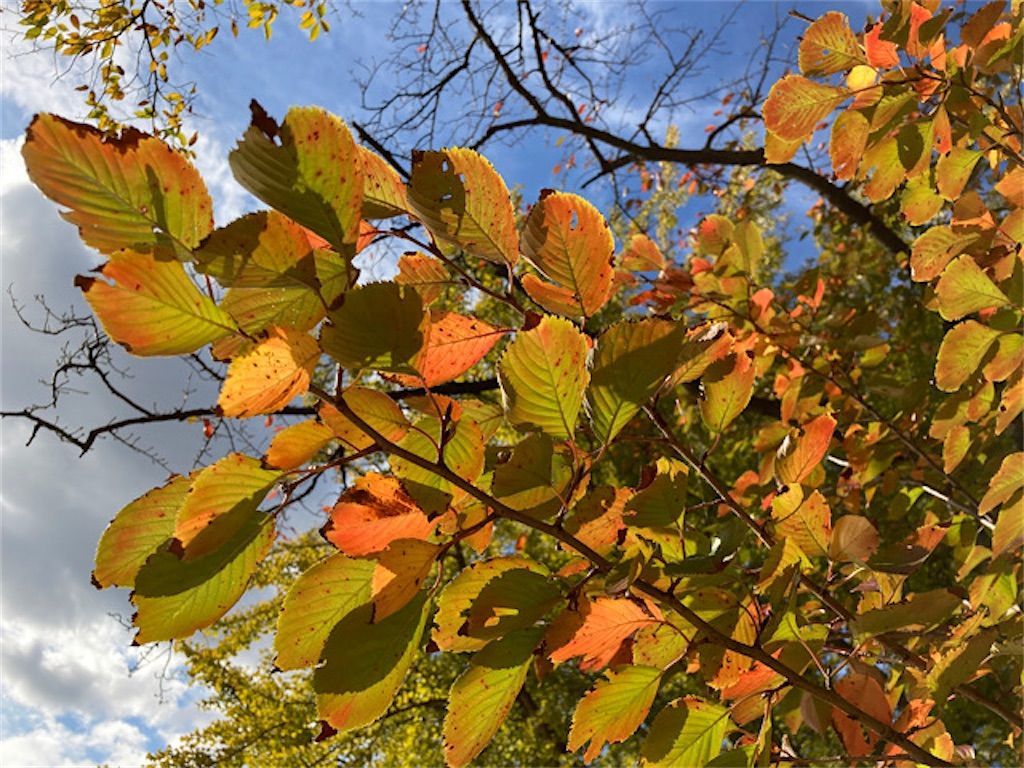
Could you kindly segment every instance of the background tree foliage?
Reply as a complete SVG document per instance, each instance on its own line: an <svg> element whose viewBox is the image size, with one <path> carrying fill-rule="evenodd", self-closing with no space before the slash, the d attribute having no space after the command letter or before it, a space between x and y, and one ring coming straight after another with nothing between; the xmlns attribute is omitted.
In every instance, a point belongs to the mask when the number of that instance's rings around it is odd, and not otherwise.
<svg viewBox="0 0 1024 768"><path fill-rule="evenodd" d="M90 129L43 115L31 125L24 155L33 178L110 262L79 284L110 337L138 355L191 354L224 383L216 409L165 417L223 419L275 413L313 417L275 434L262 462L235 454L127 506L100 544L96 583L133 587L140 641L177 638L194 676L224 718L154 758L167 764L366 763L549 764L587 760L685 765L786 762L1011 763L1019 759L1021 513L1022 305L1021 6L996 2L968 12L927 3L888 3L879 22L857 33L837 11L806 21L795 74L767 80L770 40L763 64L723 93L725 113L701 148L650 135L656 116L669 110L701 42L670 62L636 134L613 133L598 117L621 52L610 40L586 48L544 26L532 5L518 3L519 35L490 27L486 11L464 2L462 27L404 17L417 66L390 62L404 76L355 144L343 123L314 109L293 109L280 125L259 108L231 160L238 181L272 208L214 231L203 183L184 157L131 130L103 139ZM469 147L543 128L565 132L567 166L582 161L616 191L609 222L580 197L553 193L526 211L473 149L413 154L411 166L387 147L437 136L439 106L456 88L487 83L459 137ZM814 265L786 270L786 229L774 216L782 189L793 182L816 190ZM272 535L272 526L325 475L346 488L321 534ZM329 591L277 618L327 556L368 591L344 606ZM360 285L352 257L394 243L407 249L394 282ZM686 196L717 190L720 210L686 230L673 217ZM30 411L23 415L84 449L122 424L76 434ZM456 574L501 568L476 584L459 613ZM61 15L24 10L41 36ZM269 593L221 617L248 586ZM419 641L422 601L439 606ZM497 699L473 698L476 673ZM179 107L163 123L180 139ZM320 719L325 740L311 742L310 722ZM302 649L305 621L318 642Z"/></svg>

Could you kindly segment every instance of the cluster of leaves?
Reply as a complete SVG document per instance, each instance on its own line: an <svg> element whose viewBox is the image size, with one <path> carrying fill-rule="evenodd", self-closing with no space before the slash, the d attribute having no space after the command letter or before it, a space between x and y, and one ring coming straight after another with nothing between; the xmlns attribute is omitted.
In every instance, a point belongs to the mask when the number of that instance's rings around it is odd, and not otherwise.
<svg viewBox="0 0 1024 768"><path fill-rule="evenodd" d="M209 4L202 0L185 2L142 0L108 0L80 5L63 0L19 0L20 23L27 39L73 61L86 60L92 77L76 86L84 93L89 118L107 132L118 128L124 120L139 119L150 121L157 134L182 148L195 142L198 134L186 132L185 120L196 94L196 84L174 80L167 70L178 48L199 52L212 43L224 26L237 38L240 24L261 29L268 40L281 10L300 12L299 25L314 41L322 31L329 31L328 4L322 0L289 0L285 1L243 0L240 8L215 0ZM126 99L132 106L126 111L117 108Z"/></svg>
<svg viewBox="0 0 1024 768"><path fill-rule="evenodd" d="M44 114L33 121L23 150L31 178L109 261L78 284L110 337L138 356L210 353L228 364L218 404L224 419L274 414L300 395L316 401L317 415L278 432L262 458L235 453L151 491L121 510L99 544L95 584L132 588L137 643L184 638L219 621L263 571L282 509L303 486L337 467L361 472L329 510L322 534L331 552L296 577L280 603L273 645L279 670L309 670L323 737L372 725L390 709L416 659L473 653L451 684L443 725L444 757L451 766L467 765L486 748L525 687L569 667L599 676L575 706L566 746L591 761L640 732L642 761L652 765L762 765L840 741L848 761L941 765L970 760L972 734L950 733L945 715L966 701L987 711L1012 741L1022 717L1007 705L1021 690L1019 583L1024 536L1024 454L1014 452L1023 400L1020 107L1003 105L985 76L1003 74L1021 47L1020 9L1005 18L1002 2L986 6L958 29L917 3L898 3L887 20L858 37L841 14L829 12L809 27L800 48L801 71L776 83L764 107L768 157L781 163L848 99L854 101L831 125L836 175L859 180L872 203L896 195L910 224L937 223L915 241L909 261L914 281L928 283L924 304L951 323L935 360L935 394L905 369L903 350L835 291L838 280L812 269L791 286L771 286L763 234L749 217L710 215L697 226L687 261L672 260L647 235L634 235L619 252L601 211L573 193L544 192L520 224L505 182L481 155L462 148L417 152L408 184L379 156L354 142L344 122L316 108L292 108L280 125L260 110L229 159L237 181L271 208L215 229L204 183L187 159L155 138L130 130L115 136ZM362 284L352 258L383 243L411 243L392 281ZM492 539L497 523L549 541L547 550ZM438 303L448 286L469 289L457 309ZM454 572L448 565L465 545L475 552ZM842 75L844 87L810 80Z"/></svg>

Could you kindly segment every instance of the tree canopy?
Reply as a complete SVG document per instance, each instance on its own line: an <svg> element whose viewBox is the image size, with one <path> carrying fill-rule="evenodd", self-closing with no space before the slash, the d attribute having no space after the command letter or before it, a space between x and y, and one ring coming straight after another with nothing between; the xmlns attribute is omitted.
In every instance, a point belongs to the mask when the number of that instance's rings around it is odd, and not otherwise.
<svg viewBox="0 0 1024 768"><path fill-rule="evenodd" d="M228 158L236 180L268 208L216 227L206 185L186 154L168 144L181 126L173 111L162 137L39 114L27 129L23 153L31 179L107 262L76 279L106 338L136 356L188 356L220 384L218 401L202 412L168 411L165 419L206 418L206 440L235 419L267 424L263 452L233 451L126 504L98 543L94 584L130 588L136 643L175 641L225 717L154 758L166 764L324 763L397 764L414 752L424 763L705 765L838 764L924 765L1011 764L1020 758L1022 657L1019 585L1024 534L1024 333L1024 169L1019 91L1024 37L1021 3L943 10L937 2L884 2L884 16L860 32L837 10L806 19L793 72L735 85L741 103L696 149L650 135L648 120L672 98L687 57L674 61L637 135L616 134L586 115L603 101L590 71L611 63L547 32L533 6L520 3L521 42L508 44L469 0L462 5L473 44L450 78L436 65L460 45L430 26L431 57L365 127L309 106L272 117L254 101L250 125ZM606 211L578 194L553 189L522 202L479 149L496 136L543 128L559 130L593 160L594 180L635 186ZM443 98L447 82L496 74L502 78L463 145L391 153L407 105ZM804 184L822 197L811 211L816 260L794 268L774 212L786 184ZM320 481L340 486L314 530L290 531L284 515ZM81 448L156 413L75 433L31 410L18 414ZM718 190L718 211L680 227L678 202L691 190ZM367 282L357 262L372 251L401 252L393 280ZM24 8L31 29L54 29ZM239 655L263 653L254 673Z"/></svg>

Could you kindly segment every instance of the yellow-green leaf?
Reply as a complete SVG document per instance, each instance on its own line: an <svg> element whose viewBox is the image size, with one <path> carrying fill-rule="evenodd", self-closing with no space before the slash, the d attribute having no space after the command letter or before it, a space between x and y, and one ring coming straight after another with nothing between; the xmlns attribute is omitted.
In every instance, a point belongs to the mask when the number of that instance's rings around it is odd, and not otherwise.
<svg viewBox="0 0 1024 768"><path fill-rule="evenodd" d="M109 336L133 354L140 356L175 355L188 354L235 331L235 322L208 297L199 291L178 261L123 249L111 255L110 259L98 272L112 282L86 276L78 276L75 281Z"/></svg>
<svg viewBox="0 0 1024 768"><path fill-rule="evenodd" d="M1006 296L991 280L971 256L966 254L958 257L945 268L936 286L940 313L944 320L957 320L967 315L983 309L1006 306L1009 302Z"/></svg>
<svg viewBox="0 0 1024 768"><path fill-rule="evenodd" d="M654 700L661 677L661 670L653 667L632 665L617 668L608 672L606 678L597 682L594 688L581 699L574 712L567 742L567 750L575 751L590 741L583 759L588 763L595 759L607 743L619 743L630 737L644 721Z"/></svg>
<svg viewBox="0 0 1024 768"><path fill-rule="evenodd" d="M499 378L509 421L522 429L541 431L557 439L569 439L573 434L589 377L586 365L588 350L587 339L570 321L546 315L535 328L518 334L516 339L507 349L499 364Z"/></svg>
<svg viewBox="0 0 1024 768"><path fill-rule="evenodd" d="M831 532L831 513L828 503L822 494L816 490L805 496L803 488L799 485L793 484L778 494L772 502L772 516L778 534L794 541L810 557L828 555Z"/></svg>
<svg viewBox="0 0 1024 768"><path fill-rule="evenodd" d="M705 425L713 432L722 432L748 405L752 396L755 376L755 367L752 360L745 354L734 354L710 365L701 378L702 396L699 405L701 417Z"/></svg>
<svg viewBox="0 0 1024 768"><path fill-rule="evenodd" d="M642 764L646 766L704 766L720 753L724 736L731 727L728 710L717 704L692 697L684 697L673 701L660 711L653 722L642 748Z"/></svg>
<svg viewBox="0 0 1024 768"><path fill-rule="evenodd" d="M820 17L807 28L799 45L798 60L801 72L806 75L829 75L851 69L865 61L864 55L850 27L847 17L839 12L831 11Z"/></svg>
<svg viewBox="0 0 1024 768"><path fill-rule="evenodd" d="M814 132L817 125L849 96L845 89L816 83L801 76L787 75L775 83L771 90L762 110L767 130L785 141L794 142L805 138Z"/></svg>
<svg viewBox="0 0 1024 768"><path fill-rule="evenodd" d="M947 392L957 391L966 380L977 371L991 346L1000 336L1000 332L969 318L950 329L944 337L939 349L935 366L935 376L936 386L941 390Z"/></svg>

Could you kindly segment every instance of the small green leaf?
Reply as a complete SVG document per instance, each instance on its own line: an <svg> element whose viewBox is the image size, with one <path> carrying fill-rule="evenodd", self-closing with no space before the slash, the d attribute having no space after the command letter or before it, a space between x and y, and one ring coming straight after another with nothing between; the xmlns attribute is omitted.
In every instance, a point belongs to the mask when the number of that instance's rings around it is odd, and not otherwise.
<svg viewBox="0 0 1024 768"><path fill-rule="evenodd" d="M642 764L646 766L704 766L721 752L723 738L731 727L728 710L719 705L693 697L686 697L675 700L661 710L653 722L642 748Z"/></svg>

